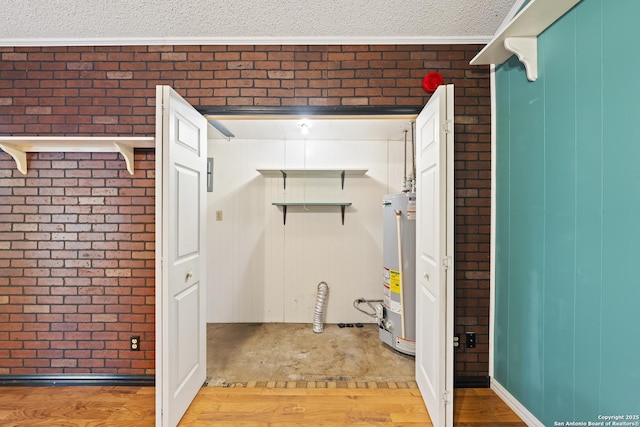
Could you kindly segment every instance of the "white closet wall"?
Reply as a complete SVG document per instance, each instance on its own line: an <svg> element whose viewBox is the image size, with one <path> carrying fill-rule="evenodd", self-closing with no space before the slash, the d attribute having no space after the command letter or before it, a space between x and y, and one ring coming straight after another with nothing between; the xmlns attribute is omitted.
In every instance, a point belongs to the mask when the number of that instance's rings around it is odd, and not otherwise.
<svg viewBox="0 0 640 427"><path fill-rule="evenodd" d="M403 141L261 141L235 140L229 141L209 141L209 156L214 158L213 192L208 193L208 247L209 273L207 318L209 322L273 322L312 323L317 283L324 280L330 288L327 306L327 323L374 321L351 306L356 298L382 299L382 195L401 191L403 175ZM282 178L263 177L256 169L369 169L365 175L346 177L343 190L339 177L287 177L285 191ZM277 201L346 201L354 203L346 209L345 222L342 226L340 207L289 207L284 226L282 208L271 205ZM221 212L222 221L215 219Z"/></svg>

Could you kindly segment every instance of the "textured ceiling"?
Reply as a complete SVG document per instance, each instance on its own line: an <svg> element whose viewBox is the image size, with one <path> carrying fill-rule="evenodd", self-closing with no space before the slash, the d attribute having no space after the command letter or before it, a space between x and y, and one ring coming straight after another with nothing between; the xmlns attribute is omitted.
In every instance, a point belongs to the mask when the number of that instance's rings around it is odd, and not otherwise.
<svg viewBox="0 0 640 427"><path fill-rule="evenodd" d="M276 43L281 44L416 43L487 43L518 0L313 0L183 0L179 1L159 0L4 0L0 17L0 45L7 46L31 45L126 44L253 44Z"/></svg>

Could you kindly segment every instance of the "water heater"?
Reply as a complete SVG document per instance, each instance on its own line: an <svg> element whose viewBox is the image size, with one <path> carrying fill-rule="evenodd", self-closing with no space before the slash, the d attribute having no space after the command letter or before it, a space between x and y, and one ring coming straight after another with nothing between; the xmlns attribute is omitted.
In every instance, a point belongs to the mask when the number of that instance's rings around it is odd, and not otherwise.
<svg viewBox="0 0 640 427"><path fill-rule="evenodd" d="M379 336L382 341L398 351L410 355L415 355L416 322L415 317L415 288L416 230L416 195L412 191L384 196L383 201L384 218L383 229L383 302L376 310L376 315L379 328Z"/></svg>

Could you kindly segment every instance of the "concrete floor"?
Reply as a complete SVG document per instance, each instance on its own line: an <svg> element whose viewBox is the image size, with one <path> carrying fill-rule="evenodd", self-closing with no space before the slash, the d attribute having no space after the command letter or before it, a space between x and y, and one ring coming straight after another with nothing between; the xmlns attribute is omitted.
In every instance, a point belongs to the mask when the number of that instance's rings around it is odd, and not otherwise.
<svg viewBox="0 0 640 427"><path fill-rule="evenodd" d="M209 324L207 328L207 374L210 386L225 386L236 383L275 381L301 381L380 382L393 381L414 382L415 358L396 352L378 339L378 327L374 324L366 324L361 328L340 328L334 324L326 324L322 333L314 334L311 324L292 324L272 323L256 324L235 323L231 324Z"/></svg>

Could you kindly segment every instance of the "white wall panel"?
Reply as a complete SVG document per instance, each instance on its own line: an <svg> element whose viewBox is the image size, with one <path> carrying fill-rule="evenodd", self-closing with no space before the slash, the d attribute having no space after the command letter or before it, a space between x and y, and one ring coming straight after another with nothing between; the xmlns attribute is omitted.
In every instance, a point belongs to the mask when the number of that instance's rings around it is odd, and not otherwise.
<svg viewBox="0 0 640 427"><path fill-rule="evenodd" d="M317 283L324 280L330 287L327 309L327 323L368 322L373 320L354 309L352 303L356 298L382 299L382 195L401 191L404 147L403 141L247 141L209 141L209 156L214 158L214 191L208 194L209 224L208 230L209 262L208 322L277 322L312 323ZM324 169L345 168L369 169L366 175L346 177L343 190L338 177L288 177L285 191L281 177L273 178L263 176L256 172L260 168ZM354 204L346 209L345 223L341 225L340 207L289 207L286 222L283 226L282 208L271 206L273 201L348 201ZM222 211L222 221L216 221L216 211Z"/></svg>

